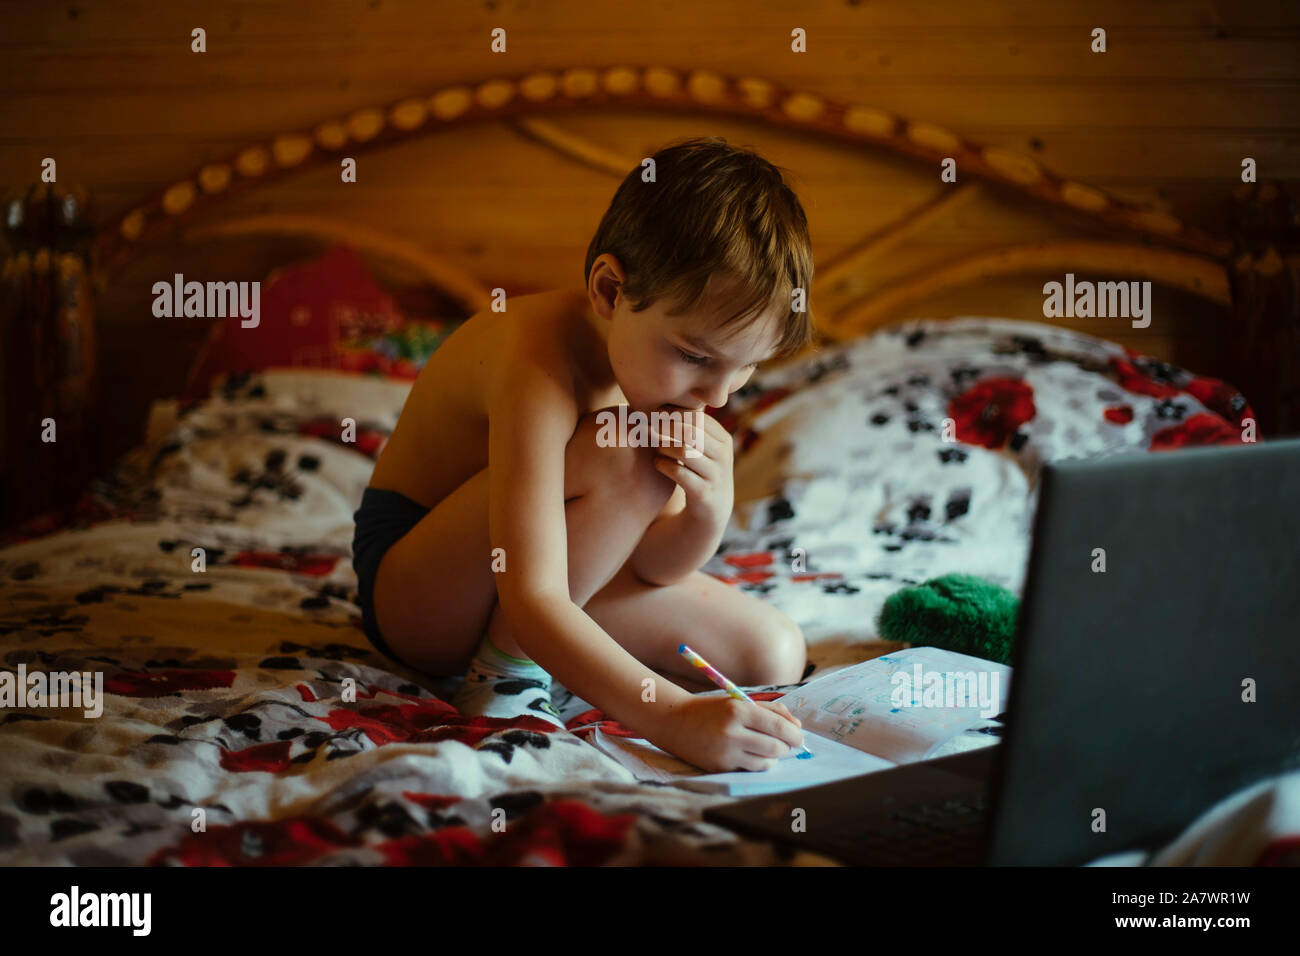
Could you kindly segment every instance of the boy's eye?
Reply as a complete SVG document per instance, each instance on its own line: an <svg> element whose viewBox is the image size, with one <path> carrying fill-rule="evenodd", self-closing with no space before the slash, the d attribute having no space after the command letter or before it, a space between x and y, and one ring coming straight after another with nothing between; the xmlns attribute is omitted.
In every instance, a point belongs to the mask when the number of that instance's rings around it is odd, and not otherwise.
<svg viewBox="0 0 1300 956"><path fill-rule="evenodd" d="M678 347L677 351L681 358L689 363L697 365L703 365L708 363L709 359L704 356L698 356L684 351Z"/></svg>

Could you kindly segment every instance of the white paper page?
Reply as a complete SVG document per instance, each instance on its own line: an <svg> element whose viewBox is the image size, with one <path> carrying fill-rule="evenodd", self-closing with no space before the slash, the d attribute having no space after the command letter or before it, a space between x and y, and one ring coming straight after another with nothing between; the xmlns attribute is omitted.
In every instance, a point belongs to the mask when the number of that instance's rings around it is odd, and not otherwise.
<svg viewBox="0 0 1300 956"><path fill-rule="evenodd" d="M805 744L814 757L799 759L794 753L780 760L769 770L707 774L692 765L670 755L643 739L611 736L597 730L592 734L591 742L632 772L639 779L670 783L689 789L712 793L751 794L792 790L890 768L894 763L812 734L805 734Z"/></svg>
<svg viewBox="0 0 1300 956"><path fill-rule="evenodd" d="M638 780L650 780L668 783L674 782L678 776L703 773L699 769L670 755L643 738L628 738L606 734L598 729L591 734L590 742L634 774Z"/></svg>
<svg viewBox="0 0 1300 956"><path fill-rule="evenodd" d="M900 764L924 759L953 737L1006 709L1012 671L1008 666L932 647L913 647L843 669L790 692L778 700L802 723L804 730ZM926 698L931 673L941 678L939 700ZM975 680L960 686L947 678L974 673ZM967 706L959 706L958 686L968 689ZM894 681L900 671L908 680ZM916 686L918 663L920 684Z"/></svg>
<svg viewBox="0 0 1300 956"><path fill-rule="evenodd" d="M753 772L741 771L700 775L676 780L677 786L697 791L735 795L752 795L801 789L891 768L894 763L831 740L811 734L805 734L805 744L814 757L801 759L793 754L779 760L771 769Z"/></svg>

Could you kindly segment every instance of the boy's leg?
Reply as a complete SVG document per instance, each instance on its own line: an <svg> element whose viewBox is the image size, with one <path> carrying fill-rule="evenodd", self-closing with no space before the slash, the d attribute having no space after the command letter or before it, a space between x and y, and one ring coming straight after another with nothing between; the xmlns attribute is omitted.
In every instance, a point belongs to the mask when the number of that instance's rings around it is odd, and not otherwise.
<svg viewBox="0 0 1300 956"><path fill-rule="evenodd" d="M786 685L800 682L806 665L806 644L801 629L779 609L698 570L677 583L661 586L644 583L626 565L584 608L588 615L635 657L674 680L688 690L717 689L676 650L681 643L688 644L720 672L741 686Z"/></svg>
<svg viewBox="0 0 1300 956"><path fill-rule="evenodd" d="M496 581L491 569L488 527L488 470L483 469L430 511L412 530L390 548L379 565L374 591L374 610L379 629L397 657L416 669L432 675L461 674L476 654L496 605ZM596 441L597 426L594 412L581 420L566 450L565 489L570 591L579 607L605 586L625 563L648 526L670 497L674 484L653 467L654 448L601 448ZM506 655L523 656L508 635L502 635Z"/></svg>

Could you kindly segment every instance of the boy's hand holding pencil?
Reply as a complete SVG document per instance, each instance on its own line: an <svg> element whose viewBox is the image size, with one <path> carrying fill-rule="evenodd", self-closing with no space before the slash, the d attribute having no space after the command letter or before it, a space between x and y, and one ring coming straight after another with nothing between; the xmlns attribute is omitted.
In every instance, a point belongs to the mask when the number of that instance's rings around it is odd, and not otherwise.
<svg viewBox="0 0 1300 956"><path fill-rule="evenodd" d="M683 644L678 650L728 693L727 697L692 697L676 711L670 723L654 742L662 748L708 772L757 771L769 769L796 748L811 757L804 746L800 723L781 703L753 700Z"/></svg>

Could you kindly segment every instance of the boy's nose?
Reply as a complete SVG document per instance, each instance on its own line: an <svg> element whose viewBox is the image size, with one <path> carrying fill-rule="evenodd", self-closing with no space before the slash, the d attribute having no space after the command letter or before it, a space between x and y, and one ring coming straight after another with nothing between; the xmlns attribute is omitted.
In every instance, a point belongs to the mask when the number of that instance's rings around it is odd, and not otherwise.
<svg viewBox="0 0 1300 956"><path fill-rule="evenodd" d="M725 405L729 397L728 382L723 382L710 389L700 389L693 393L695 398L707 406L718 407Z"/></svg>

